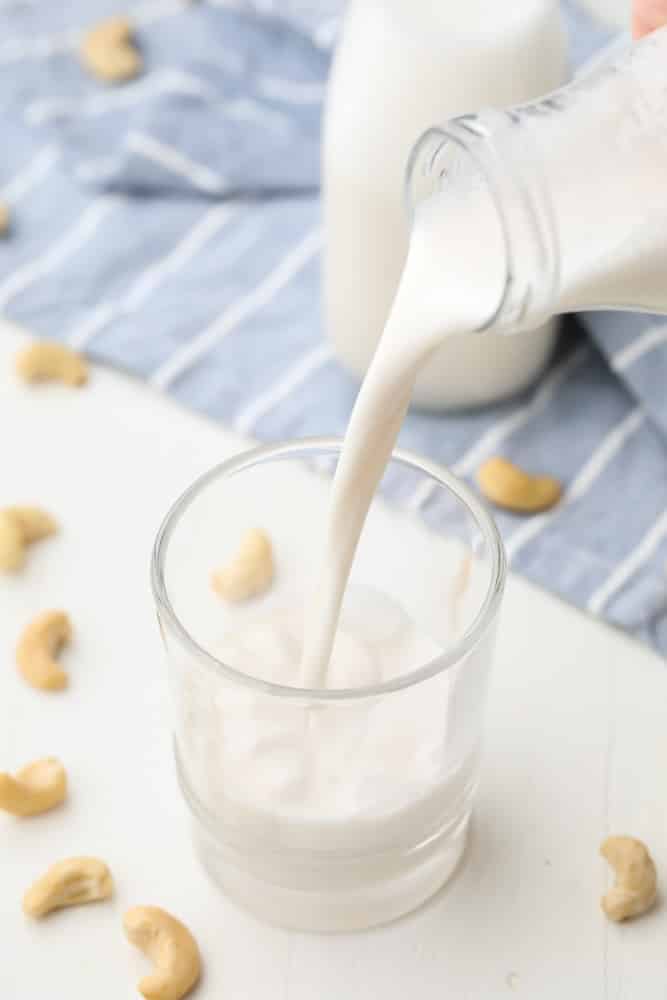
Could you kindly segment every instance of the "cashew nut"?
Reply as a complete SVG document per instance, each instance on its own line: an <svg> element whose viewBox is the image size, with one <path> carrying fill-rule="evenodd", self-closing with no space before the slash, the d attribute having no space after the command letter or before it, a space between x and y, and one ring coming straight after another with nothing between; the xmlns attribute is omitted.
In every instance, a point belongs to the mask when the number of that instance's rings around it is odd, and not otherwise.
<svg viewBox="0 0 667 1000"><path fill-rule="evenodd" d="M610 836L601 845L600 852L614 870L617 881L601 900L602 909L610 919L619 922L642 914L652 907L657 895L657 875L655 865L645 845L637 839L626 836Z"/></svg>
<svg viewBox="0 0 667 1000"><path fill-rule="evenodd" d="M534 513L546 510L556 505L562 496L562 486L558 480L547 475L532 476L506 459L499 457L493 457L483 463L478 472L478 481L483 494L491 502L497 506L521 513Z"/></svg>
<svg viewBox="0 0 667 1000"><path fill-rule="evenodd" d="M101 80L109 82L122 82L137 76L142 71L142 60L133 38L133 27L128 17L116 16L102 22L89 30L82 42L80 54L83 65L91 74Z"/></svg>
<svg viewBox="0 0 667 1000"><path fill-rule="evenodd" d="M25 539L19 524L15 518L9 511L3 510L0 514L0 569L4 572L15 572L21 569L25 562Z"/></svg>
<svg viewBox="0 0 667 1000"><path fill-rule="evenodd" d="M215 572L212 576L211 585L218 595L230 602L241 602L260 595L268 589L274 577L274 564L272 546L269 536L260 529L252 529L245 534L235 558L229 565Z"/></svg>
<svg viewBox="0 0 667 1000"><path fill-rule="evenodd" d="M21 768L14 777L7 773L0 772L0 808L19 817L33 816L50 810L62 803L66 797L67 787L67 778L65 769L60 761L52 757L47 757L35 761Z"/></svg>
<svg viewBox="0 0 667 1000"><path fill-rule="evenodd" d="M0 571L15 572L22 568L25 562L25 550L27 545L53 534L57 531L57 525L54 519L45 511L35 507L10 507L0 510Z"/></svg>
<svg viewBox="0 0 667 1000"><path fill-rule="evenodd" d="M16 358L16 370L18 375L29 383L58 380L70 386L77 387L84 385L88 378L88 367L83 357L64 345L51 341L40 341L31 344L22 350Z"/></svg>
<svg viewBox="0 0 667 1000"><path fill-rule="evenodd" d="M139 990L147 1000L179 1000L187 995L199 979L201 967L200 953L195 939L183 924L161 908L152 906L138 906L126 911L124 918L124 928L129 941L138 947L154 962L155 968L153 973L141 979L138 985Z"/></svg>
<svg viewBox="0 0 667 1000"><path fill-rule="evenodd" d="M3 201L0 201L0 236L4 236L8 234L11 226L11 216L9 207L7 203Z"/></svg>
<svg viewBox="0 0 667 1000"><path fill-rule="evenodd" d="M113 894L113 881L108 866L102 861L93 857L74 857L55 863L32 885L23 897L23 910L29 917L40 918L57 909L107 899Z"/></svg>
<svg viewBox="0 0 667 1000"><path fill-rule="evenodd" d="M42 613L25 628L18 642L16 653L16 659L19 670L26 681L33 687L45 690L59 690L67 686L68 676L59 665L55 658L62 647L72 640L72 627L68 615L62 611L48 611Z"/></svg>

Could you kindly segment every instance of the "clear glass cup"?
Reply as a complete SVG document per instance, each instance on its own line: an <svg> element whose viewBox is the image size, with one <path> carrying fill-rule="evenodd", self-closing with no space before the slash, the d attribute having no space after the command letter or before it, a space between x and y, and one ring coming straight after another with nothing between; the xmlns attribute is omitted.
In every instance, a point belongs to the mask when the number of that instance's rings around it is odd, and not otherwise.
<svg viewBox="0 0 667 1000"><path fill-rule="evenodd" d="M173 694L175 759L181 787L192 814L195 845L207 871L229 896L272 924L311 930L355 929L386 922L417 907L446 882L462 856L477 781L488 675L505 578L505 560L500 536L486 508L466 486L442 468L405 452L396 452L382 482L393 487L394 502L386 503L380 490L371 507L348 588L341 626L397 660L379 685L351 687L365 669L361 650L349 638L339 659L344 668L332 690L298 688L298 651L276 650L276 665L258 661L257 676L234 669L224 658L225 643L240 632L260 638L266 621L301 614L324 532L331 472L341 448L340 440L322 438L258 448L223 463L199 478L172 507L158 533L153 555L152 580ZM278 571L267 595L243 604L225 604L210 588L210 571L229 560L245 530L261 526L272 538ZM395 498L399 482L402 497L427 488L426 522L408 513Z"/></svg>

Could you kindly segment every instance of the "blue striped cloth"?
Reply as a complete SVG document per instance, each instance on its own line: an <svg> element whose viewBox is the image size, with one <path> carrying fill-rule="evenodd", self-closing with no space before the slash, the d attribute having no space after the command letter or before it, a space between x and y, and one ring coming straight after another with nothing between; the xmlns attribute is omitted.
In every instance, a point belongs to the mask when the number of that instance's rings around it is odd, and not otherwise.
<svg viewBox="0 0 667 1000"><path fill-rule="evenodd" d="M75 53L84 28L117 9L116 0L73 0L63 5L34 0L0 0L0 109L3 131L0 195L12 208L13 232L0 246L0 312L38 335L59 337L101 361L132 371L196 409L263 440L343 431L358 387L334 361L320 329L318 290L321 229L317 190L321 100L337 25L337 0L262 2L147 0L131 8L146 68L142 77L122 87L101 86L82 71ZM413 412L407 421L400 442L471 477L480 460L499 451L528 468L545 469L566 482L565 501L557 510L531 519L497 514L513 569L667 652L667 322L647 316L598 314L581 317L587 333L570 321L550 370L534 390L484 412L445 417ZM434 497L402 477L388 483L393 499L420 511L429 523L442 527L447 515ZM580 62L605 40L605 33L569 7L574 60Z"/></svg>

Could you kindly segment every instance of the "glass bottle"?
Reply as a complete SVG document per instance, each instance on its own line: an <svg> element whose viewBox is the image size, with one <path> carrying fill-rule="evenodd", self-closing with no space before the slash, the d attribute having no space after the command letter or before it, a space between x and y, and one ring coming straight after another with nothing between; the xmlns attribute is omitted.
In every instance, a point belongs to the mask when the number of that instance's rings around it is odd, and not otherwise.
<svg viewBox="0 0 667 1000"><path fill-rule="evenodd" d="M533 103L458 117L425 133L414 148L408 163L407 190L412 213L425 210L432 194L445 192L453 197L473 184L483 184L502 228L505 250L505 284L503 298L482 328L505 332L524 331L557 314L591 309L617 309L667 314L667 27L632 45L581 79Z"/></svg>
<svg viewBox="0 0 667 1000"><path fill-rule="evenodd" d="M431 122L492 102L501 106L532 99L564 82L567 71L567 48L557 0L513 0L513 4L489 4L487 0L437 0L349 0L327 94L323 149L323 201L325 225L324 292L326 329L338 359L355 374L363 377L374 353L395 294L407 253L409 233L402 197L405 163L415 140ZM508 342L455 337L428 360L417 381L413 399L420 406L445 409L482 405L521 390L541 373L554 345L556 332L553 320L531 336Z"/></svg>

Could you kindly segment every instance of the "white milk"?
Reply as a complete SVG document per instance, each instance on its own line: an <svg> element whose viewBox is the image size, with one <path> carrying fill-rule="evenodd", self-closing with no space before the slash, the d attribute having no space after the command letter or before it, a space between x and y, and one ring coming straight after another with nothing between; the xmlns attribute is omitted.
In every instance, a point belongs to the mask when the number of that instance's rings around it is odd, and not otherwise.
<svg viewBox="0 0 667 1000"><path fill-rule="evenodd" d="M478 107L503 106L531 99L562 84L566 71L566 45L555 0L514 0L511 4L474 0L351 0L336 56L328 93L323 146L323 200L325 219L324 286L326 327L338 358L357 375L364 376L391 308L407 253L409 233L403 193L405 167L412 145L426 128ZM552 320L540 330L511 339L454 337L440 347L418 375L413 399L420 405L439 408L476 406L512 394L531 382L543 367L554 344L555 326ZM440 319L444 327L449 321L444 299Z"/></svg>
<svg viewBox="0 0 667 1000"><path fill-rule="evenodd" d="M203 692L199 683L184 691L184 710L197 719L196 728L189 724L182 743L181 771L195 782L190 794L210 804L220 827L197 827L195 835L206 867L231 896L265 918L283 925L319 930L352 929L383 922L412 909L441 886L456 865L463 849L477 767L476 732L467 751L452 753L448 705L455 693L447 673L436 683L395 698L304 711L297 705L271 703L254 689L218 687ZM397 603L367 588L352 588L343 610L327 675L328 688L376 684L409 672L440 654L441 646L417 628ZM242 672L283 685L298 686L303 615L274 608L253 620L234 627L208 647L221 661Z"/></svg>
<svg viewBox="0 0 667 1000"><path fill-rule="evenodd" d="M303 686L314 688L327 686L327 667L331 654L342 598L366 514L395 444L408 407L417 372L446 337L469 333L480 327L493 315L502 295L505 277L505 258L502 233L489 196L472 182L467 192L460 186L454 196L445 191L422 205L414 225L409 254L396 298L373 361L361 388L351 416L332 489L331 507L324 553L310 612L306 617L302 677ZM480 252L479 233L484 232L484 253ZM447 315L447 325L443 330L442 316Z"/></svg>

